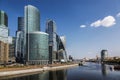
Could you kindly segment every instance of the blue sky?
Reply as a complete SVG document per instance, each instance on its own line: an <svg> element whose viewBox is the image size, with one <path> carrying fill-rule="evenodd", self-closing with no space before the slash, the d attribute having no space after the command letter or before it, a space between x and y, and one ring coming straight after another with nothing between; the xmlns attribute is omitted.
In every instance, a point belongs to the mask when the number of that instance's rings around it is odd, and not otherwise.
<svg viewBox="0 0 120 80"><path fill-rule="evenodd" d="M9 24L10 34L11 36L15 36L15 33L17 29L17 17L20 16L24 16L24 6L30 4L37 7L40 11L40 23L41 31L45 31L45 26L47 18L48 19L52 19L56 22L57 28L57 33L60 35L64 35L66 36L67 44L67 52L75 58L82 58L86 57L91 58L96 57L94 56L99 55L101 50L103 49L107 49L109 54L109 56L120 56L120 4L120 0L0 0L0 9L5 11L7 13L9 20Z"/></svg>

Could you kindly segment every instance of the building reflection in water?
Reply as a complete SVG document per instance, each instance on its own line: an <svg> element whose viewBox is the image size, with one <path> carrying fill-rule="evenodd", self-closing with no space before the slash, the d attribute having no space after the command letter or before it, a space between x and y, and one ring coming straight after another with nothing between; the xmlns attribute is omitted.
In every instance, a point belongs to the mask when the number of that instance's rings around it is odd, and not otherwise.
<svg viewBox="0 0 120 80"><path fill-rule="evenodd" d="M101 67L102 75L105 76L107 75L107 66L103 63L102 62Z"/></svg>
<svg viewBox="0 0 120 80"><path fill-rule="evenodd" d="M58 70L56 71L46 71L42 73L38 74L31 75L27 76L20 77L8 79L7 78L3 80L67 80L67 70Z"/></svg>
<svg viewBox="0 0 120 80"><path fill-rule="evenodd" d="M67 80L67 70L60 70L56 71L50 71L49 74L49 80Z"/></svg>

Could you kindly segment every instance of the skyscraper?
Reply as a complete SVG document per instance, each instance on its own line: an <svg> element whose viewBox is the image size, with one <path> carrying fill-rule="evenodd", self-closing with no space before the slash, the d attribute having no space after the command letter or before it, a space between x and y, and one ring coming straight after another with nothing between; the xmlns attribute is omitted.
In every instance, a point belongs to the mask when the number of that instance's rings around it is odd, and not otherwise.
<svg viewBox="0 0 120 80"><path fill-rule="evenodd" d="M46 24L46 33L50 34L49 35L49 60L51 64L53 61L56 61L57 50L57 46L56 35L56 25L54 21L49 19Z"/></svg>
<svg viewBox="0 0 120 80"><path fill-rule="evenodd" d="M104 62L108 55L108 51L106 50L102 50L101 53L101 62Z"/></svg>
<svg viewBox="0 0 120 80"><path fill-rule="evenodd" d="M8 34L9 36L8 31L8 18L7 14L3 11L0 10L0 41L2 41L6 43L8 43Z"/></svg>
<svg viewBox="0 0 120 80"><path fill-rule="evenodd" d="M7 27L8 27L8 17L6 13L4 11L0 10L0 25Z"/></svg>
<svg viewBox="0 0 120 80"><path fill-rule="evenodd" d="M25 5L25 32L27 33L35 31L40 31L40 14L39 10L35 7L31 5L27 5L26 7Z"/></svg>
<svg viewBox="0 0 120 80"><path fill-rule="evenodd" d="M8 18L7 14L3 11L0 10L0 65L1 63L4 64L2 63L6 64L8 60L9 52L9 46L8 42L9 44L8 37Z"/></svg>
<svg viewBox="0 0 120 80"><path fill-rule="evenodd" d="M48 56L49 58L48 51L48 34L43 32L40 32L40 14L39 10L35 7L31 5L27 5L29 6L25 6L25 20L24 18L25 22L24 37L24 51L26 58L26 62L28 62L28 64L48 64Z"/></svg>
<svg viewBox="0 0 120 80"><path fill-rule="evenodd" d="M18 31L24 31L24 17L18 17Z"/></svg>
<svg viewBox="0 0 120 80"><path fill-rule="evenodd" d="M15 51L16 61L19 62L23 62L24 60L24 56L25 58L24 53L24 45L23 47L24 41L24 17L18 17L18 30L16 32L16 45L15 43L16 47L15 45Z"/></svg>

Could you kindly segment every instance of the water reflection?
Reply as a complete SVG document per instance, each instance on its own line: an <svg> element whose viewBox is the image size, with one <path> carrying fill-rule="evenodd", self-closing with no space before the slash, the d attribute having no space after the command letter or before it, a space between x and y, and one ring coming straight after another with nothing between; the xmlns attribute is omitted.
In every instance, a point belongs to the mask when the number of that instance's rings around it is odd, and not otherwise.
<svg viewBox="0 0 120 80"><path fill-rule="evenodd" d="M101 67L102 75L105 76L107 75L107 66L103 63L102 62Z"/></svg>
<svg viewBox="0 0 120 80"><path fill-rule="evenodd" d="M112 71L112 69L110 69L111 65L102 64L94 63L89 63L87 64L85 65L87 66L78 66L63 70L51 71L47 71L40 73L32 75L22 77L12 78L11 79L9 78L10 79L7 78L3 80L120 80L120 72L118 71ZM0 79L1 80L1 77Z"/></svg>
<svg viewBox="0 0 120 80"><path fill-rule="evenodd" d="M8 79L2 79L3 80L67 80L67 70L60 70L56 71L51 71L47 72L49 71L38 74L31 75L27 76L20 77ZM0 79L0 80L1 80L1 79Z"/></svg>
<svg viewBox="0 0 120 80"><path fill-rule="evenodd" d="M67 80L67 70L61 70L57 71L53 71L55 72L51 71L49 73L49 80Z"/></svg>

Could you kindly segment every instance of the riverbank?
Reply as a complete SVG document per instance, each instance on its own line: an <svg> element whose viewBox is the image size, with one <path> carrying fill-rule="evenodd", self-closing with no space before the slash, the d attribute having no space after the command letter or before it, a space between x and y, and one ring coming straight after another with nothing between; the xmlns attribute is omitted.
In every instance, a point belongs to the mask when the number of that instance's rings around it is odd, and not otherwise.
<svg viewBox="0 0 120 80"><path fill-rule="evenodd" d="M47 66L40 68L41 67L36 68L38 67L34 68L27 69L25 68L26 69L22 68L21 70L12 70L4 71L0 71L0 77L7 77L17 75L30 74L34 74L38 72L48 71L52 70L56 70L68 68L76 66L78 66L78 64L71 64L69 65L55 66Z"/></svg>

